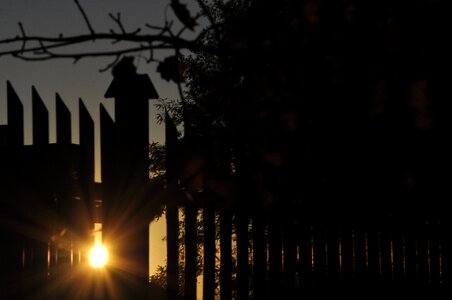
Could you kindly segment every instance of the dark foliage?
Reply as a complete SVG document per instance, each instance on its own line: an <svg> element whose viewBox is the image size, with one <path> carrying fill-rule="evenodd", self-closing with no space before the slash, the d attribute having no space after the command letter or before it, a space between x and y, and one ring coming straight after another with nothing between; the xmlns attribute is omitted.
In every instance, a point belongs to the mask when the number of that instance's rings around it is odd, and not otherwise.
<svg viewBox="0 0 452 300"><path fill-rule="evenodd" d="M185 4L180 3L179 0L172 0L171 2L171 6L174 12L178 18L188 29L193 30L196 25L198 25L196 21L196 18L191 16L190 13Z"/></svg>
<svg viewBox="0 0 452 300"><path fill-rule="evenodd" d="M184 72L182 63L178 60L177 56L170 56L166 58L165 57L164 61L159 64L157 68L157 72L159 72L162 78L168 81L172 81L176 83L179 83L183 81L183 76L182 78L183 70Z"/></svg>
<svg viewBox="0 0 452 300"><path fill-rule="evenodd" d="M408 214L417 212L426 205L426 199L438 199L439 191L445 192L446 169L442 166L448 161L440 138L451 128L444 111L450 105L444 101L445 81L442 77L446 55L443 46L448 21L444 14L444 1L224 1L214 1L210 10L216 25L203 34L203 44L219 49L220 55L201 52L186 58L186 74L193 140L209 151L208 157L213 178L220 178L222 174L237 175L239 189L248 201L240 204L245 209L298 208L294 211L318 211L320 215L337 214L339 208L344 212L358 211L391 214L404 210ZM387 200L397 198L396 202Z"/></svg>

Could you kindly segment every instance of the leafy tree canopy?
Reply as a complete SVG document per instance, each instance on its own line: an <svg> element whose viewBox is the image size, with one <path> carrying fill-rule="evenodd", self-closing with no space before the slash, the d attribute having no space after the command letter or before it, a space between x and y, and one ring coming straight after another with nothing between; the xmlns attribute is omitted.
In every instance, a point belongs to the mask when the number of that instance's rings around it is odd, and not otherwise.
<svg viewBox="0 0 452 300"><path fill-rule="evenodd" d="M397 195L400 200L394 207L397 212L408 201L419 201L423 197L431 196L434 189L441 190L442 171L435 173L437 182L425 176L446 157L434 155L443 152L436 137L451 127L443 110L450 105L442 100L445 91L444 64L447 56L444 39L448 22L444 12L445 1L211 1L209 8L213 26L204 31L201 42L205 47L219 50L215 52L199 52L184 59L190 109L190 134L196 135L210 147L216 171L227 169L247 181L240 194L253 195L245 198L258 200L258 206L271 207L278 204L308 208L321 208L326 202L334 213L335 206L363 208L379 203L384 208L387 195ZM330 200L338 197L346 197L341 201Z"/></svg>

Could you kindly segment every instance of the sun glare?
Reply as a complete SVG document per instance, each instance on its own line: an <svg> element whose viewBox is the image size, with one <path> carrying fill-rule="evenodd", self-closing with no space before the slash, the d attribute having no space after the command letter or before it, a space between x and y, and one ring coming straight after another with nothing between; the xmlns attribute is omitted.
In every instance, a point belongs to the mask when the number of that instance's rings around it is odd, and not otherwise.
<svg viewBox="0 0 452 300"><path fill-rule="evenodd" d="M99 244L97 245L96 245L92 248L91 249L89 253L89 263L91 267L96 268L101 268L105 266L108 261L108 252L105 246Z"/></svg>

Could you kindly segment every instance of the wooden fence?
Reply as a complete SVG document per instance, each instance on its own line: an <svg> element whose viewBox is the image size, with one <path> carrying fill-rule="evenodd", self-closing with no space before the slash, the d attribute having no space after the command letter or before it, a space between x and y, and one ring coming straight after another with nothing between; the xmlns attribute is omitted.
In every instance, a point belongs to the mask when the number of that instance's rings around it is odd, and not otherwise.
<svg viewBox="0 0 452 300"><path fill-rule="evenodd" d="M0 299L147 299L148 273L148 227L150 218L149 183L148 165L149 155L148 100L159 97L148 76L136 74L131 58L125 58L115 66L113 81L105 94L107 98L115 97L115 122L104 108L100 107L102 186L94 183L94 122L82 101L79 102L80 145L72 145L71 114L61 98L56 94L56 144L49 144L49 116L46 106L33 87L32 94L33 145L24 145L24 122L23 105L11 84L7 83L8 124L0 126L0 203L3 209L0 213L0 234L5 246L0 248L1 277ZM121 261L119 268L110 266L107 280L104 273L87 268L87 251L94 241L93 232L94 222L103 222L103 235L113 246L114 262Z"/></svg>
<svg viewBox="0 0 452 300"><path fill-rule="evenodd" d="M436 173L426 180L425 174L435 163L419 161L423 178L418 194L402 191L393 185L397 176L383 169L396 161L383 162L380 154L379 163L373 162L367 173L355 173L364 178L351 185L348 171L328 190L310 194L303 199L294 191L302 187L289 186L290 190L282 190L281 197L269 209L262 208L263 199L249 191L254 186L255 175L245 176L231 171L218 182L215 176L209 177L210 154L205 155L207 147L196 141L178 140L171 118L167 115L167 173L169 196L166 205L167 239L167 299L198 299L200 282L195 278L202 274L202 295L205 300L222 299L316 299L322 296L343 296L351 298L363 290L369 295L415 296L422 292L428 292L432 298L451 293L451 255L450 218L439 201L440 193L433 187L439 187L434 178L441 179L442 173ZM225 189L236 192L232 198L235 203L225 203L227 197L220 199L219 194L226 195ZM343 183L353 191L351 200L342 197L348 193L338 189ZM362 139L355 143L376 143ZM392 177L384 178L385 171ZM423 153L428 161L430 154ZM296 171L295 178L302 178ZM368 147L373 151L380 148Z"/></svg>
<svg viewBox="0 0 452 300"><path fill-rule="evenodd" d="M198 299L196 274L202 275L203 299L288 299L303 299L313 291L318 294L332 292L338 295L346 295L355 290L366 289L374 294L397 291L410 296L424 291L443 293L450 290L450 239L447 221L429 217L412 219L395 216L365 221L361 220L307 222L301 219L281 218L258 216L242 216L225 211L198 208L191 206L167 207L168 285L168 299L179 299L181 294L186 299ZM180 222L182 227L176 226Z"/></svg>
<svg viewBox="0 0 452 300"><path fill-rule="evenodd" d="M302 299L314 292L318 295L331 292L347 295L361 288L372 294L395 289L413 293L423 290L449 292L451 280L451 245L448 213L437 208L411 214L403 210L382 209L377 212L359 210L359 216L340 204L322 210L322 204L315 206L260 209L254 207L253 194L247 190L247 177L238 170L231 177L231 188L241 192L232 197L236 203L231 206L220 201L205 188L205 182L212 179L202 167L203 148L198 144L193 151L177 138L177 132L169 120L166 124L166 188L151 188L148 181L148 99L159 97L148 77L133 73L125 66L126 75L117 75L106 96L116 98L115 111L119 112L113 122L105 109L101 108L102 194L96 196L94 180L94 124L84 105L80 101L80 145L71 145L70 114L60 97L56 96L57 122L57 144L48 144L48 113L37 92L33 88L33 145L23 146L23 107L10 83L7 88L8 125L0 126L0 198L2 206L0 232L3 243L0 249L1 278L0 299L101 299L115 296L120 299L178 299L197 300L197 276L202 273L203 299ZM107 237L114 238L116 233L133 232L118 243L117 250L136 263L138 276L131 275L123 281L120 276L112 281L120 287L118 294L105 295L104 279L100 273L88 272L84 267L86 243L96 215L94 208L95 199L102 199L104 228ZM159 289L147 285L148 243L146 237L149 219L163 200L166 210L167 234L167 260L165 285ZM225 188L217 181L216 192ZM289 191L282 200L288 200L293 194ZM125 286L129 281L137 284Z"/></svg>
<svg viewBox="0 0 452 300"><path fill-rule="evenodd" d="M36 89L32 87L33 144L24 146L24 127L23 104L8 81L7 88L8 125L0 125L0 201L2 209L0 213L0 237L1 241L0 254L0 299L69 299L75 294L81 292L76 286L81 268L85 268L86 263L87 249L94 239L91 235L94 220L94 123L83 102L79 101L80 145L74 145L71 141L71 114L59 95L55 97L56 117L56 143L49 144L49 117L47 108Z"/></svg>

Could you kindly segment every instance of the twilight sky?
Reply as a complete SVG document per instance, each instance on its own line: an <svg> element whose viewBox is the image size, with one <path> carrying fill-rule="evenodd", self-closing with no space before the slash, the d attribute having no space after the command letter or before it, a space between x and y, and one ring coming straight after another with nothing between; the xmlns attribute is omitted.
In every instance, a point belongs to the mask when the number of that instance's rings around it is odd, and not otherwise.
<svg viewBox="0 0 452 300"><path fill-rule="evenodd" d="M73 135L72 139L74 143L78 143L78 99L82 98L96 123L96 138L99 139L99 124L98 120L99 104L103 103L113 116L112 99L104 99L103 95L112 79L111 71L100 73L99 69L104 68L114 58L85 58L74 64L72 60L61 59L41 62L26 62L9 57L0 57L0 124L6 124L6 80L10 81L24 104L25 112L25 143L29 145L32 141L31 132L31 86L34 85L48 108L50 117L50 142L55 142L55 119L54 104L56 92L61 96L72 113ZM57 36L61 34L68 36L74 34L85 34L90 33L76 5L73 0L0 0L0 39L11 38L21 33L17 22L21 22L27 35ZM96 32L107 32L111 29L119 29L107 14L121 12L121 19L126 29L132 31L141 26L143 32L150 32L144 25L148 23L154 25L163 25L165 12L169 20L175 20L175 26L179 24L170 8L164 9L171 0L80 0ZM178 99L178 93L176 85L162 80L156 70L156 63L148 64L143 59L136 58L135 62L138 66L138 73L144 73L149 74L161 98ZM163 127L156 124L156 111L151 101L150 106L150 140L164 142ZM180 1L188 4L192 11L198 9L192 0ZM163 58L173 52L156 52L156 57ZM98 163L95 178L99 179ZM0 46L0 51L7 48ZM84 45L80 47L89 47L89 45Z"/></svg>

